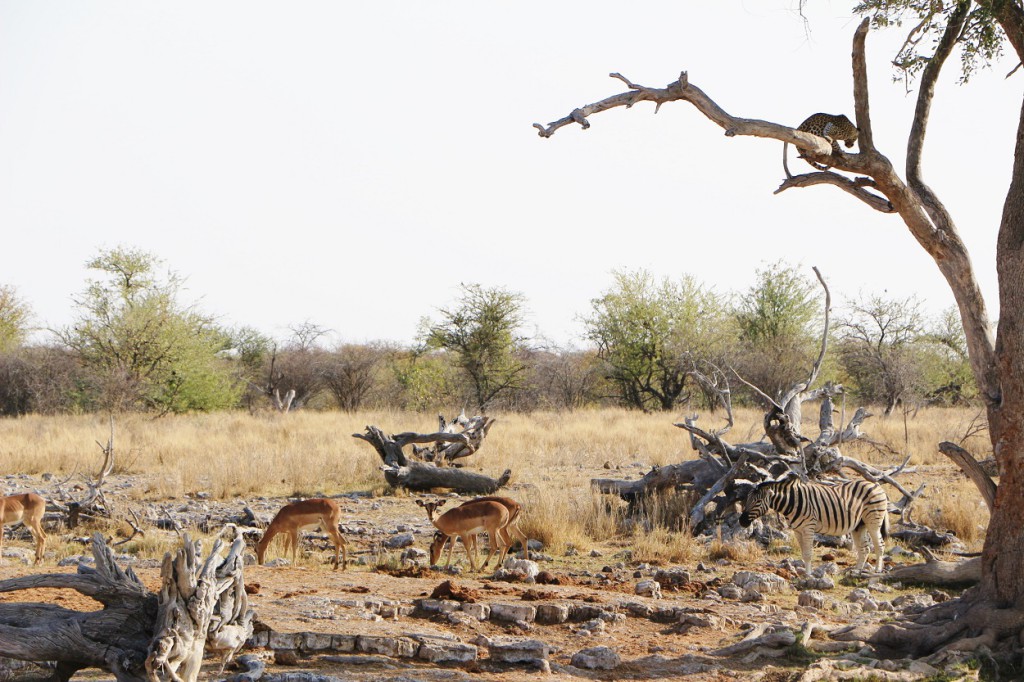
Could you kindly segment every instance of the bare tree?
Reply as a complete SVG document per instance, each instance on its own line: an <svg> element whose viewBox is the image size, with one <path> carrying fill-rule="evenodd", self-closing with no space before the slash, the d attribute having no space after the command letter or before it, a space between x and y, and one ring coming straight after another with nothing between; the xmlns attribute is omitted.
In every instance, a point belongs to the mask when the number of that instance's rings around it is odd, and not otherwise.
<svg viewBox="0 0 1024 682"><path fill-rule="evenodd" d="M321 375L323 383L327 390L335 399L342 410L351 412L359 409L364 404L377 382L377 375L390 351L381 344L343 344L324 356L321 366Z"/></svg>
<svg viewBox="0 0 1024 682"><path fill-rule="evenodd" d="M650 101L659 106L671 101L687 101L731 136L742 135L769 138L795 144L810 161L832 168L786 178L776 192L819 185L833 185L878 211L898 215L924 250L932 257L954 295L964 328L972 370L987 411L992 445L1002 474L984 545L980 584L959 599L948 601L917 617L918 622L858 627L842 636L916 654L997 647L1017 652L1024 625L1024 435L1024 421L1024 359L1024 112L1018 124L1014 163L997 239L1000 316L996 336L967 249L947 208L923 178L922 155L936 86L940 73L956 46L962 47L964 64L989 59L1006 39L1019 60L1024 61L1024 8L1018 0L941 3L865 2L858 6L864 12L876 12L876 21L883 26L900 18L898 12L916 13L918 22L896 61L921 74L907 148L906 180L900 177L889 158L875 147L870 110L865 43L871 21L866 18L855 31L853 42L853 82L859 153L845 153L827 139L775 123L730 115L692 82L685 72L662 89L636 85L620 74L611 75L626 84L628 90L580 108L547 125L535 124L545 139L566 125L590 126L586 117L614 108ZM921 56L918 51L934 44L934 53Z"/></svg>
<svg viewBox="0 0 1024 682"><path fill-rule="evenodd" d="M920 310L920 301L913 297L902 300L887 299L877 295L863 296L851 302L848 313L838 326L840 360L847 372L857 383L859 396L868 401L884 403L886 416L890 414L904 398L922 394L921 361L916 345L924 333L924 317Z"/></svg>

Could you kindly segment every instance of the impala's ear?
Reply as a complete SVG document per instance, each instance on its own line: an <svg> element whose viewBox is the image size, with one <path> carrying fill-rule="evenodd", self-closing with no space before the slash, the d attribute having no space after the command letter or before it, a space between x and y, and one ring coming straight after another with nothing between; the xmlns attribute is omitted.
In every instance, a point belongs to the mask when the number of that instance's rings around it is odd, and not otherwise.
<svg viewBox="0 0 1024 682"><path fill-rule="evenodd" d="M435 508L443 506L446 502L448 500L442 499L435 503Z"/></svg>
<svg viewBox="0 0 1024 682"><path fill-rule="evenodd" d="M420 499L416 499L418 500L415 500L416 505L423 507L425 507L424 501Z"/></svg>

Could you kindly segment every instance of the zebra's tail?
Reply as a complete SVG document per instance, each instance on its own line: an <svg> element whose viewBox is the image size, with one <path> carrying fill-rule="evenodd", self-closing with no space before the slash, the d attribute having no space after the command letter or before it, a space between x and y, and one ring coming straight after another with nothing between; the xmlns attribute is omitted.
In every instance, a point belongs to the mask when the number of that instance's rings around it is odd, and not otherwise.
<svg viewBox="0 0 1024 682"><path fill-rule="evenodd" d="M889 514L887 509L883 517L880 530L882 538L885 539L889 537L889 519L888 521Z"/></svg>

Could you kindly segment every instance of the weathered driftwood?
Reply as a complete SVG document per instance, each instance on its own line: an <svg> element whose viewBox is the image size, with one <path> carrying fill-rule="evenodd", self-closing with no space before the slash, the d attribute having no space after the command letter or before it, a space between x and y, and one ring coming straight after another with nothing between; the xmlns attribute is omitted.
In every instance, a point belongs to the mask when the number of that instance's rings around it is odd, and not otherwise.
<svg viewBox="0 0 1024 682"><path fill-rule="evenodd" d="M190 569L198 565L198 545L187 542L177 561L165 557L164 589L159 597L147 590L130 568L122 569L115 563L113 553L98 532L91 541L96 568L81 564L76 575L60 574L32 575L0 581L0 593L35 588L63 588L75 590L104 604L101 611L79 612L48 604L22 603L0 604L0 656L35 662L56 661L55 679L67 680L80 669L94 667L109 671L120 682L154 680L155 664L161 650L180 659L177 667L168 670L171 679L195 681L209 632L221 652L227 642L243 643L251 634L252 613L238 597L238 589L244 594L240 555L245 543L237 540L227 560L221 563L216 544L199 577ZM189 640L187 622L201 625ZM234 594L225 599L226 591Z"/></svg>
<svg viewBox="0 0 1024 682"><path fill-rule="evenodd" d="M775 648L787 647L796 643L796 634L788 628L781 628L773 632L764 634L770 625L762 623L751 630L741 641L729 646L709 652L712 656L726 657L738 655L760 647Z"/></svg>
<svg viewBox="0 0 1024 682"><path fill-rule="evenodd" d="M433 456L431 460L440 463L453 463L457 460L468 456L476 452L481 446L495 420L494 418L479 415L468 419L463 412L457 417L446 424L443 416L439 415L439 430L443 432L458 433L466 436L468 444L457 442L442 447L435 443Z"/></svg>
<svg viewBox="0 0 1024 682"><path fill-rule="evenodd" d="M427 491L438 488L445 488L468 494L488 494L494 492L507 484L511 476L511 470L506 470L498 479L456 468L438 467L432 464L419 462L411 462L406 466L381 466L388 485L399 487L414 491Z"/></svg>
<svg viewBox="0 0 1024 682"><path fill-rule="evenodd" d="M963 542L952 533L937 531L928 527L914 524L909 527L890 531L889 536L913 546L918 547L924 546L935 547L963 546Z"/></svg>
<svg viewBox="0 0 1024 682"><path fill-rule="evenodd" d="M216 540L209 556L202 562L200 541L191 541L186 533L183 545L172 558L170 553L165 554L161 573L162 583L155 629L145 666L151 680L156 681L160 671L175 681L194 682L198 677L208 636L214 641L214 648L224 655L221 672L232 654L251 636L253 612L248 609L242 574L244 542L240 537L233 544L227 558L222 561L218 554L224 542Z"/></svg>
<svg viewBox="0 0 1024 682"><path fill-rule="evenodd" d="M134 681L147 679L144 664L157 612L157 596L149 592L130 569L122 569L115 563L112 552L98 533L93 536L92 545L95 568L80 564L76 575L60 574L31 575L0 581L0 593L35 588L69 588L98 601L105 606L102 611L80 612L49 604L17 603L0 604L0 656L32 661L56 661L55 679L67 680L79 669L95 667L108 671L121 681Z"/></svg>
<svg viewBox="0 0 1024 682"><path fill-rule="evenodd" d="M403 448L408 445L425 443L436 444L441 442L458 444L465 447L471 447L470 440L467 435L460 433L439 432L430 434L407 432L389 436L385 435L381 429L372 425L368 425L364 434L352 434L354 438L364 440L374 447L385 466L392 466L405 467L411 462L403 452Z"/></svg>
<svg viewBox="0 0 1024 682"><path fill-rule="evenodd" d="M247 654L240 657L236 660L236 665L241 671L241 672L226 679L226 682L255 682L263 676L266 669L266 665L262 659L257 656Z"/></svg>

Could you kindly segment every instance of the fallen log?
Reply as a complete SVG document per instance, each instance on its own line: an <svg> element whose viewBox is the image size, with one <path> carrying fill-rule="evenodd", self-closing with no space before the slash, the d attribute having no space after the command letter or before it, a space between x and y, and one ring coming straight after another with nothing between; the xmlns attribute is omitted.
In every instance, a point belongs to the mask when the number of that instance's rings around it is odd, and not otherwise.
<svg viewBox="0 0 1024 682"><path fill-rule="evenodd" d="M403 467L411 463L402 450L405 446L416 443L427 443L434 444L440 442L459 443L469 447L469 439L465 434L441 432L426 434L407 432L389 436L385 435L381 429L372 425L368 425L364 434L352 434L353 437L370 443L378 453L384 465Z"/></svg>
<svg viewBox="0 0 1024 682"><path fill-rule="evenodd" d="M618 495L627 502L634 502L640 497L686 484L691 484L702 490L710 487L720 478L721 472L703 459L699 459L666 466L655 467L641 478L637 480L591 479L591 486L602 493Z"/></svg>
<svg viewBox="0 0 1024 682"><path fill-rule="evenodd" d="M507 484L511 476L511 470L506 470L498 479L456 468L442 467L420 462L409 462L408 466L382 466L381 469L388 484L397 488L403 488L414 491L427 491L438 488L444 488L467 494L491 494Z"/></svg>
<svg viewBox="0 0 1024 682"><path fill-rule="evenodd" d="M894 569L883 575L882 579L888 581L909 581L943 586L975 584L979 582L981 577L981 558L979 557L957 562L940 561L928 552L926 563L907 566Z"/></svg>

